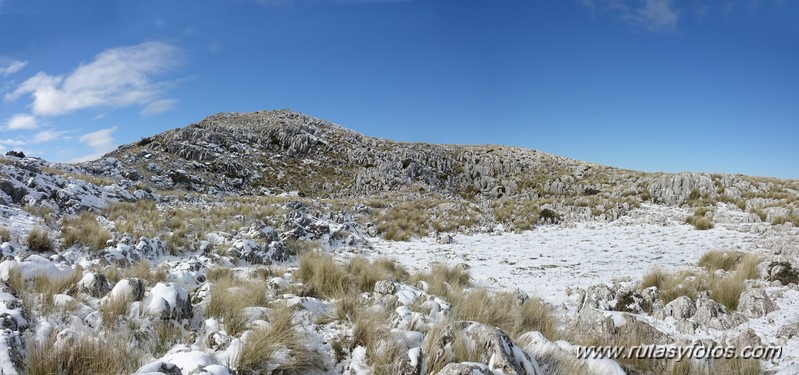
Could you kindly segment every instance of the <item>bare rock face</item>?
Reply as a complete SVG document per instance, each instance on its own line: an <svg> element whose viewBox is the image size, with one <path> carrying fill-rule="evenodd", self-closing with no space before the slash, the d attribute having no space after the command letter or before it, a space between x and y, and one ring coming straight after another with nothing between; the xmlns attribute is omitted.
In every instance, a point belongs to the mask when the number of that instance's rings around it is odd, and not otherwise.
<svg viewBox="0 0 799 375"><path fill-rule="evenodd" d="M438 374L459 374L468 369L485 368L488 374L499 372L509 375L540 375L541 371L536 361L512 342L510 338L500 329L480 323L467 321L462 321L449 324L437 335L429 335L424 340L434 340L432 346L436 348L436 353L427 353L434 358L452 358L451 347L453 340L464 340L468 346L475 351L471 354L478 364L450 364L448 372L442 371Z"/></svg>
<svg viewBox="0 0 799 375"><path fill-rule="evenodd" d="M386 295L393 294L396 290L394 282L389 280L382 280L375 283L374 290L377 293Z"/></svg>
<svg viewBox="0 0 799 375"><path fill-rule="evenodd" d="M633 339L644 344L656 344L672 342L673 340L666 334L642 320L638 319L635 314L605 311L585 306L575 317L570 324L570 329L581 337L605 343L620 342L628 342Z"/></svg>
<svg viewBox="0 0 799 375"><path fill-rule="evenodd" d="M437 373L437 375L494 375L495 373L487 366L483 364L477 363L450 363L445 366L442 370Z"/></svg>
<svg viewBox="0 0 799 375"><path fill-rule="evenodd" d="M671 205L682 203L695 191L703 195L716 196L716 188L710 174L698 174L685 172L675 175L664 175L658 178L649 184L649 194L660 202Z"/></svg>
<svg viewBox="0 0 799 375"><path fill-rule="evenodd" d="M671 317L677 320L686 319L690 318L696 314L696 307L693 301L688 296L680 296L667 304L661 309L654 313L654 317L661 320L667 317Z"/></svg>
<svg viewBox="0 0 799 375"><path fill-rule="evenodd" d="M777 310L777 307L763 289L756 288L758 289L751 289L746 291L741 294L738 305L738 312L749 318L759 318L773 311Z"/></svg>
<svg viewBox="0 0 799 375"><path fill-rule="evenodd" d="M727 309L721 304L709 298L699 298L696 302L696 314L691 318L701 326L722 330L730 329L746 321L745 317L738 313L728 313Z"/></svg>

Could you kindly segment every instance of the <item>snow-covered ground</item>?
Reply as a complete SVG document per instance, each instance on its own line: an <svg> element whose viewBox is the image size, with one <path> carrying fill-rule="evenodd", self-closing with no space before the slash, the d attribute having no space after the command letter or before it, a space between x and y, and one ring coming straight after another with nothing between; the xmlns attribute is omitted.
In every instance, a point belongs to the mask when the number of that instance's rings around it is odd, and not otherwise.
<svg viewBox="0 0 799 375"><path fill-rule="evenodd" d="M595 284L634 283L651 270L657 268L667 271L675 271L695 267L700 257L709 250L736 250L748 252L770 252L762 245L771 237L790 237L799 238L797 228L777 233L769 231L770 223L745 223L745 214L719 207L716 218L724 222L709 230L698 230L684 223L685 217L694 213L686 209L657 206L645 206L621 220L609 223L585 222L567 226L541 226L532 231L520 233L484 233L455 236L452 244L440 244L432 237L403 242L375 240L372 257L392 257L411 270L424 270L432 261L451 264L464 263L469 264L473 283L496 290L519 289L532 296L537 296L559 308L562 317L572 314L577 306L576 296L572 292L579 288L585 289ZM778 369L799 360L799 337L777 340L779 330L786 324L799 321L798 290L779 288L766 288L778 309L761 318L750 320L731 330L721 331L710 329L698 331L693 335L683 335L675 328L673 320L661 321L648 316L643 318L650 324L674 337L690 340L735 337L750 328L764 339L762 344L783 346L783 357L765 364L765 368Z"/></svg>
<svg viewBox="0 0 799 375"><path fill-rule="evenodd" d="M373 256L385 256L393 258L413 270L424 269L430 262L465 263L470 266L471 276L476 283L489 288L520 289L532 296L537 296L558 306L568 299L567 290L616 281L640 280L641 276L654 268L672 271L695 265L701 256L709 250L733 250L752 251L760 235L742 230L748 226L741 224L717 225L714 229L701 231L683 223L688 211L673 208L647 207L636 214L651 217L664 217L656 223L634 224L627 220L608 223L578 223L573 226L541 226L532 231L520 233L486 233L455 236L453 244L440 244L430 237L407 242L375 240Z"/></svg>

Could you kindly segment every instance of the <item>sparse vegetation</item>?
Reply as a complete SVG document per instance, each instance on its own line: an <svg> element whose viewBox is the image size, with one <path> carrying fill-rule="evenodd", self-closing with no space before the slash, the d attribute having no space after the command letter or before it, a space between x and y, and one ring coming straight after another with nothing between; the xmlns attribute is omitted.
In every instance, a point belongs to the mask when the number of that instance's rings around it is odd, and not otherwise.
<svg viewBox="0 0 799 375"><path fill-rule="evenodd" d="M61 235L63 239L63 246L67 248L77 244L85 246L93 250L101 250L106 247L106 242L112 238L111 233L102 227L97 220L97 216L87 211L82 211L78 217L64 217L62 220L61 231Z"/></svg>
<svg viewBox="0 0 799 375"><path fill-rule="evenodd" d="M51 207L43 205L27 205L23 207L23 210L34 216L41 218L45 224L50 225L56 222L57 218L55 209Z"/></svg>
<svg viewBox="0 0 799 375"><path fill-rule="evenodd" d="M552 313L550 308L537 298L529 298L523 301L515 293L507 292L492 294L485 290L480 288L471 290L460 296L453 298L453 310L457 317L463 320L476 321L500 328L512 338L516 338L525 333L532 331L538 331L547 337L554 338L557 334L557 322Z"/></svg>
<svg viewBox="0 0 799 375"><path fill-rule="evenodd" d="M470 285L470 276L468 268L458 265L451 266L444 264L432 264L430 272L417 272L411 275L409 281L414 282L422 281L428 284L427 291L432 294L440 296L447 299L452 291L458 292Z"/></svg>
<svg viewBox="0 0 799 375"><path fill-rule="evenodd" d="M51 336L47 341L32 340L29 348L27 373L31 375L72 374L115 374L132 373L140 366L141 358L137 352L128 348L128 339L121 337L105 337L100 339L86 335L79 335L72 344L55 346L55 337Z"/></svg>
<svg viewBox="0 0 799 375"><path fill-rule="evenodd" d="M700 230L705 230L712 229L714 226L713 220L705 215L711 210L705 207L704 207L698 207L695 211L694 215L686 218L686 223L693 225L695 229Z"/></svg>
<svg viewBox="0 0 799 375"><path fill-rule="evenodd" d="M759 255L737 252L726 252L712 251L703 255L699 262L699 266L704 268L705 272L681 271L671 274L658 269L654 269L645 275L640 285L641 289L653 286L657 287L664 304L668 303L680 296L687 296L692 299L696 299L700 292L707 291L711 298L732 310L736 310L741 293L745 290L744 280L757 277L757 267L762 259ZM732 272L723 276L716 276L715 271L719 269Z"/></svg>
<svg viewBox="0 0 799 375"><path fill-rule="evenodd" d="M729 271L735 268L741 261L744 256L744 253L739 251L710 251L703 254L698 263L698 266L704 268L708 271L712 272L720 269L725 271Z"/></svg>
<svg viewBox="0 0 799 375"><path fill-rule="evenodd" d="M321 366L321 361L318 354L309 350L305 344L306 340L296 328L292 320L294 312L288 307L281 307L273 310L270 316L268 327L254 330L245 343L238 358L236 369L239 374L282 373L298 373L304 370ZM278 352L281 358L277 360Z"/></svg>
<svg viewBox="0 0 799 375"><path fill-rule="evenodd" d="M206 316L219 318L224 325L226 332L232 336L236 336L246 329L249 321L244 309L253 306L265 306L269 303L266 298L267 287L265 282L260 280L244 279L237 278L231 274L221 276L215 280L206 309Z"/></svg>
<svg viewBox="0 0 799 375"><path fill-rule="evenodd" d="M54 245L52 241L49 236L48 232L44 229L36 227L32 229L28 234L26 242L29 249L34 252L52 252L54 249Z"/></svg>
<svg viewBox="0 0 799 375"><path fill-rule="evenodd" d="M6 242L10 242L11 240L11 233L9 229L5 227L0 227L0 243Z"/></svg>

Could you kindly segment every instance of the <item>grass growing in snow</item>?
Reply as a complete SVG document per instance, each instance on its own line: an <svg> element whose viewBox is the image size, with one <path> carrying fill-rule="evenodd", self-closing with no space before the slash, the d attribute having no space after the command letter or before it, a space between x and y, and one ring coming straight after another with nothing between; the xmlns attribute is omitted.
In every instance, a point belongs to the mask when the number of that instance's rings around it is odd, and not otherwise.
<svg viewBox="0 0 799 375"><path fill-rule="evenodd" d="M307 349L306 340L296 328L293 322L293 310L289 307L280 307L273 310L270 318L269 327L255 330L248 336L238 357L235 366L236 371L240 374L285 373L289 374L320 367L321 362L318 354Z"/></svg>
<svg viewBox="0 0 799 375"><path fill-rule="evenodd" d="M0 243L5 242L10 242L11 240L11 233L8 228L4 227L0 227Z"/></svg>
<svg viewBox="0 0 799 375"><path fill-rule="evenodd" d="M703 255L699 262L699 266L703 268L704 272L681 271L670 274L658 269L653 270L644 276L640 286L642 289L653 286L657 287L664 305L681 296L687 296L692 299L696 299L700 292L707 291L712 299L724 305L729 309L733 310L737 308L741 293L745 290L744 280L757 278L757 266L762 261L762 257L756 254L748 254L737 252L724 252L712 251ZM719 269L729 271L726 275L718 276L714 272Z"/></svg>
<svg viewBox="0 0 799 375"><path fill-rule="evenodd" d="M407 277L407 273L402 266L388 259L381 259L371 262L362 257L355 257L346 263L339 263L330 255L314 252L310 252L300 258L300 266L294 275L303 281L306 286L310 288L309 295L322 297L328 299L336 299L353 292L371 292L376 282L382 280L391 280L402 281Z"/></svg>
<svg viewBox="0 0 799 375"><path fill-rule="evenodd" d="M492 294L484 289L473 289L458 296L453 295L450 301L453 305L453 311L459 319L479 322L500 328L513 339L525 333L532 331L540 331L545 337L554 338L557 334L557 322L552 313L550 308L537 298L529 298L524 301L520 301L516 293L504 292Z"/></svg>
<svg viewBox="0 0 799 375"><path fill-rule="evenodd" d="M61 235L63 239L63 247L67 248L77 244L89 247L92 250L101 250L106 247L106 242L112 238L111 233L102 227L97 220L97 216L87 211L82 211L78 217L63 217L61 227Z"/></svg>
<svg viewBox="0 0 799 375"><path fill-rule="evenodd" d="M206 316L219 318L224 325L227 333L231 336L236 336L246 329L249 322L244 310L246 307L265 306L269 303L266 296L267 288L266 284L263 280L241 279L229 274L218 279L214 282L205 312Z"/></svg>
<svg viewBox="0 0 799 375"><path fill-rule="evenodd" d="M451 266L444 264L432 264L430 272L416 272L410 276L409 281L414 282L422 281L428 284L427 292L447 299L452 291L457 291L470 286L470 274L467 268L460 265Z"/></svg>
<svg viewBox="0 0 799 375"><path fill-rule="evenodd" d="M97 339L91 336L79 335L71 344L55 346L55 337L51 337L46 341L29 340L29 344L27 372L29 375L74 374L121 374L133 373L141 364L140 356L128 347L128 340L120 337L108 337L104 339Z"/></svg>
<svg viewBox="0 0 799 375"><path fill-rule="evenodd" d="M54 250L54 246L53 242L50 238L48 232L44 229L37 227L31 230L28 235L26 241L28 247L31 251L36 252L50 252Z"/></svg>

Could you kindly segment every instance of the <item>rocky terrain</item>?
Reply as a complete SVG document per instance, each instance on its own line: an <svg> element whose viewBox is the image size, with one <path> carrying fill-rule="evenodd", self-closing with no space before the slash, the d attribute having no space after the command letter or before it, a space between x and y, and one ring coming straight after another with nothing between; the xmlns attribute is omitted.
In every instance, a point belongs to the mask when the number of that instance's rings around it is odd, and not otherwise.
<svg viewBox="0 0 799 375"><path fill-rule="evenodd" d="M0 323L0 374L90 373L239 374L259 373L390 374L717 374L798 373L799 348L799 257L799 181L704 173L663 174L621 170L515 147L411 144L367 137L326 121L285 110L250 113L225 113L126 145L94 162L63 165L17 154L0 157ZM584 345L647 345L715 347L758 345L784 348L780 358L695 360L577 358Z"/></svg>

